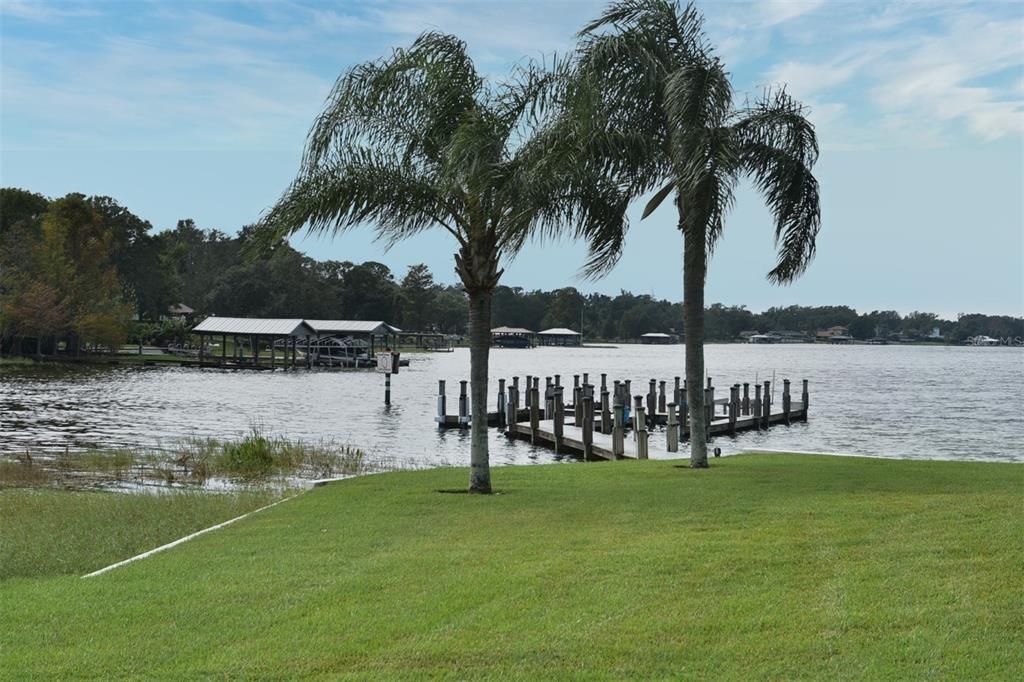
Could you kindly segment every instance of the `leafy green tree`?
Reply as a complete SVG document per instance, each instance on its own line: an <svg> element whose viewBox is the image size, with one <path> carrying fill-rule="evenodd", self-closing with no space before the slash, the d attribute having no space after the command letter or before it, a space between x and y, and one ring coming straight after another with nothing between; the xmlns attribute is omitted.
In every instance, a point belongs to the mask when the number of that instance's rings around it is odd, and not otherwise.
<svg viewBox="0 0 1024 682"><path fill-rule="evenodd" d="M703 414L704 334L704 287L709 256L719 238L740 177L749 176L764 196L774 216L779 260L767 277L774 283L787 283L803 272L813 257L820 220L818 184L811 171L818 154L816 135L801 106L781 90L771 90L745 107L736 109L726 68L702 38L702 17L691 4L684 10L669 0L620 0L580 32L578 76L567 100L602 168L637 197L655 191L643 214L644 218L672 195L684 241L683 280L687 394L691 414ZM622 230L592 234L592 269L602 269L623 244ZM704 422L696 418L691 425L691 467L708 466Z"/></svg>
<svg viewBox="0 0 1024 682"><path fill-rule="evenodd" d="M491 492L486 414L492 295L502 275L501 261L517 253L532 230L546 232L571 223L579 233L595 229L600 220L622 221L608 206L621 201L610 184L570 179L585 170L567 153L550 153L558 138L543 134L548 88L554 77L531 64L518 69L508 81L490 87L479 75L461 40L449 35L425 33L410 48L394 50L392 56L353 67L339 79L311 131L298 177L263 220L269 241L305 228L315 233L337 232L370 222L388 245L432 228L446 231L456 242L455 266L469 303L472 412L470 492Z"/></svg>
<svg viewBox="0 0 1024 682"><path fill-rule="evenodd" d="M401 283L400 290L401 314L401 326L408 331L423 331L427 329L437 294L437 287L428 267L424 264L411 265Z"/></svg>

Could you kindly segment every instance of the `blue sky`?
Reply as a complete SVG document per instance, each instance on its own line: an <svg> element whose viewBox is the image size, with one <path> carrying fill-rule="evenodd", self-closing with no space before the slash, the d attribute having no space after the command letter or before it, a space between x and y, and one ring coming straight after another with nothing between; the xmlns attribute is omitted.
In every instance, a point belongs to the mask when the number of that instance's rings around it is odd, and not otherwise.
<svg viewBox="0 0 1024 682"><path fill-rule="evenodd" d="M823 150L817 171L822 187L823 225L816 261L804 277L791 287L773 287L763 278L774 262L770 216L754 191L742 189L710 268L706 299L760 310L773 305L847 304L860 309L1024 314L1024 3L884 3L803 1L702 3L708 34L731 71L738 97L781 82L810 107ZM201 226L231 232L257 219L294 177L307 130L336 77L349 67L407 44L424 29L451 32L465 39L481 72L498 79L518 60L571 50L575 30L602 10L605 2L295 2L282 0L230 2L38 2L1 0L0 16L0 183L58 196L74 191L110 195L162 230L189 216ZM571 242L532 244L507 267L503 283L531 288L576 287L615 294L620 288L676 300L681 297L681 242L668 204L641 223L637 204L626 254L612 274L594 283L577 279L585 249ZM401 276L409 264L426 262L440 281L455 282L448 235L431 231L385 252L366 229L332 239L295 238L296 247L317 258L383 261Z"/></svg>

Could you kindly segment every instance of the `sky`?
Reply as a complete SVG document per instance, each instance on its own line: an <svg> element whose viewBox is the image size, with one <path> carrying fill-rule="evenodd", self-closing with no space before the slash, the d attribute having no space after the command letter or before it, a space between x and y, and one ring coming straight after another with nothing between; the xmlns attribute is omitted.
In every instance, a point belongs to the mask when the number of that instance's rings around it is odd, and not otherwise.
<svg viewBox="0 0 1024 682"><path fill-rule="evenodd" d="M1024 315L1024 3L776 1L697 3L706 16L706 31L732 76L737 102L779 84L808 106L822 149L816 172L822 190L822 226L816 259L803 277L791 286L771 286L764 277L774 264L773 224L761 198L749 185L742 186L710 265L705 300L763 310L772 306L846 304L865 312L877 309L923 310L954 318L960 312ZM383 56L427 30L450 32L465 40L480 73L499 80L522 59L541 59L572 50L576 31L605 7L604 1L300 2L294 0L49 2L0 0L0 183L56 197L72 192L111 196L162 231L184 218L230 233L258 220L296 175L307 132L337 77L356 64ZM621 290L681 300L681 238L669 203L641 222L642 198L632 208L627 250L614 271L596 282L579 277L586 246L570 241L530 243L506 268L502 283L534 290L570 286L614 295ZM369 227L330 238L293 237L293 246L315 258L383 262L400 278L411 264L426 263L441 283L455 283L450 235L433 230L385 251Z"/></svg>

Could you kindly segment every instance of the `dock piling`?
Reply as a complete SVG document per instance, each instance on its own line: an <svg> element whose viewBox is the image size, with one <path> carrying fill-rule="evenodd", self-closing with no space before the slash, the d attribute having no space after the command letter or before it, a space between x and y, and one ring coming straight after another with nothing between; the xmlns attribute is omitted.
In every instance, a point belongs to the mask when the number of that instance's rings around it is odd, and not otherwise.
<svg viewBox="0 0 1024 682"><path fill-rule="evenodd" d="M803 378L802 383L802 394L801 399L803 411L803 420L806 421L808 412L809 404L809 399L808 380Z"/></svg>
<svg viewBox="0 0 1024 682"><path fill-rule="evenodd" d="M730 397L728 405L728 409L729 431L731 435L735 435L740 402L739 399L739 385L735 383L730 389Z"/></svg>
<svg viewBox="0 0 1024 682"><path fill-rule="evenodd" d="M498 426L505 426L506 414L506 388L505 390L506 379L502 378L498 380L499 386L497 397L497 404Z"/></svg>
<svg viewBox="0 0 1024 682"><path fill-rule="evenodd" d="M529 403L529 413L531 433L531 443L536 445L539 428L539 397L537 388L532 388L527 392L530 396Z"/></svg>
<svg viewBox="0 0 1024 682"><path fill-rule="evenodd" d="M762 419L764 428L768 428L770 424L771 406L772 402L771 397L771 382L767 380L763 382L762 413Z"/></svg>
<svg viewBox="0 0 1024 682"><path fill-rule="evenodd" d="M791 402L790 385L791 383L789 379L783 379L782 408L786 424L790 426L791 420L790 421L791 414Z"/></svg>
<svg viewBox="0 0 1024 682"><path fill-rule="evenodd" d="M674 402L667 405L668 414L666 435L668 452L678 452L679 432L677 418L676 405Z"/></svg>
<svg viewBox="0 0 1024 682"><path fill-rule="evenodd" d="M555 441L555 453L561 452L564 430L564 414L563 391L561 387L555 387L554 392L553 403L554 407L553 414L553 426Z"/></svg>
<svg viewBox="0 0 1024 682"><path fill-rule="evenodd" d="M681 377L677 376L674 379L674 401L677 405L681 403L682 399Z"/></svg>
<svg viewBox="0 0 1024 682"><path fill-rule="evenodd" d="M636 425L634 432L636 443L636 451L637 459L648 459L648 430L647 432L645 409L643 406L641 396L637 396L635 421Z"/></svg>
<svg viewBox="0 0 1024 682"><path fill-rule="evenodd" d="M744 382L743 385L742 412L743 416L750 416L750 411L751 407L749 391L749 382Z"/></svg>
<svg viewBox="0 0 1024 682"><path fill-rule="evenodd" d="M458 421L461 426L469 423L470 419L467 392L467 381L463 380L460 383L459 410L459 416Z"/></svg>
<svg viewBox="0 0 1024 682"><path fill-rule="evenodd" d="M612 420L609 397L609 392L606 386L603 385L600 396L601 422L601 433L608 434L612 432Z"/></svg>
<svg viewBox="0 0 1024 682"><path fill-rule="evenodd" d="M612 454L615 459L621 458L624 454L624 408L620 392L616 392L613 397L613 416L612 439Z"/></svg>
<svg viewBox="0 0 1024 682"><path fill-rule="evenodd" d="M438 422L439 428L444 428L444 424L446 415L446 409L445 380L438 380L437 410L436 421Z"/></svg>
<svg viewBox="0 0 1024 682"><path fill-rule="evenodd" d="M664 413L666 410L666 381L662 380L659 382L658 405L658 413Z"/></svg>
<svg viewBox="0 0 1024 682"><path fill-rule="evenodd" d="M657 401L657 381L653 378L649 380L649 390L647 396L646 413L649 424L653 426L656 415Z"/></svg>
<svg viewBox="0 0 1024 682"><path fill-rule="evenodd" d="M584 452L584 459L589 461L593 456L594 418L594 408L593 397L585 395L582 400L583 412L582 437Z"/></svg>

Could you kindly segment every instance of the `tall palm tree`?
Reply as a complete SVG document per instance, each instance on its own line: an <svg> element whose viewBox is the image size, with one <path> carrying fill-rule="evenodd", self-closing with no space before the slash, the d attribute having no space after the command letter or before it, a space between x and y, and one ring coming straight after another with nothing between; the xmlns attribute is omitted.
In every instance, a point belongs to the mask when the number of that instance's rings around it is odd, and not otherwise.
<svg viewBox="0 0 1024 682"><path fill-rule="evenodd" d="M683 280L686 379L691 421L691 467L708 467L704 407L704 290L709 256L721 235L738 180L748 176L764 197L774 217L778 261L767 277L776 284L791 282L807 268L815 252L815 242L820 226L819 189L812 170L819 154L816 136L802 106L780 89L769 89L755 100L736 108L728 74L703 37L701 16L692 4L682 10L673 0L620 0L579 33L577 74L566 98L568 109L587 132L589 146L603 172L620 182L634 198L656 190L643 212L644 219L672 195L684 243ZM624 240L621 232L592 233L590 272L598 273L615 260Z"/></svg>
<svg viewBox="0 0 1024 682"><path fill-rule="evenodd" d="M597 175L585 181L586 164L575 163L571 149L555 135L550 96L562 70L559 64L549 71L533 63L518 66L507 82L490 87L477 72L463 42L448 34L424 33L407 49L396 50L388 57L355 66L340 77L311 130L298 176L260 222L265 243L306 228L313 233L336 233L363 224L373 224L379 237L388 245L430 229L444 230L456 241L455 269L468 296L472 407L470 492L489 493L491 489L486 419L492 294L502 274L501 261L516 254L530 235L544 235L569 226L580 235L620 229L627 198Z"/></svg>

